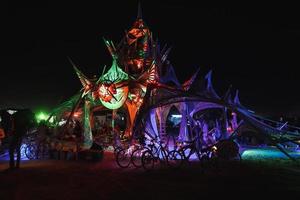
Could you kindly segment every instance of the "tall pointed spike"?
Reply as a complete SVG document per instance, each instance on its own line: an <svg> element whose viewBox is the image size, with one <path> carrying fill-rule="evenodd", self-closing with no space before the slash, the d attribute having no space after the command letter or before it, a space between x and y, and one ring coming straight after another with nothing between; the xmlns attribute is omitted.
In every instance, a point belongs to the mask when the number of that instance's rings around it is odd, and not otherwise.
<svg viewBox="0 0 300 200"><path fill-rule="evenodd" d="M191 76L192 77L183 83L183 87L185 90L189 90L189 89L194 83L194 82L198 76L200 69L201 68L198 68L195 73Z"/></svg>
<svg viewBox="0 0 300 200"><path fill-rule="evenodd" d="M161 63L164 63L168 56L172 48L173 47L169 47L164 54L161 59Z"/></svg>
<svg viewBox="0 0 300 200"><path fill-rule="evenodd" d="M107 41L104 37L102 37L105 44L107 46L108 50L113 58L116 58L115 49L113 45L112 44L112 40L111 43L108 39Z"/></svg>
<svg viewBox="0 0 300 200"><path fill-rule="evenodd" d="M142 19L142 12L141 3L139 0L138 4L138 8L137 19Z"/></svg>
<svg viewBox="0 0 300 200"><path fill-rule="evenodd" d="M67 57L69 61L75 70L76 71L78 71L78 69L70 57Z"/></svg>
<svg viewBox="0 0 300 200"><path fill-rule="evenodd" d="M180 87L181 86L177 78L176 74L172 65L173 64L168 64L167 67L167 71L164 76L161 76L159 77L161 82L165 83L165 84L169 82L175 83L174 84L178 87Z"/></svg>
<svg viewBox="0 0 300 200"><path fill-rule="evenodd" d="M206 74L205 78L207 81L206 89L207 87L207 90L210 86L211 88L211 80L212 70L211 70Z"/></svg>
<svg viewBox="0 0 300 200"><path fill-rule="evenodd" d="M229 99L227 98L231 95L232 85L230 85L225 94L223 98L224 101L225 99L225 101Z"/></svg>
<svg viewBox="0 0 300 200"><path fill-rule="evenodd" d="M216 92L215 91L212 85L211 77L212 75L212 70L210 70L205 77L206 81L206 89L209 94L209 96L211 96L215 98L220 99L220 98Z"/></svg>
<svg viewBox="0 0 300 200"><path fill-rule="evenodd" d="M239 95L239 90L236 90L236 93L234 99L234 103L238 105L242 105L240 104Z"/></svg>
<svg viewBox="0 0 300 200"><path fill-rule="evenodd" d="M195 73L195 77L196 76L198 75L200 71L200 67L199 66Z"/></svg>
<svg viewBox="0 0 300 200"><path fill-rule="evenodd" d="M72 58L68 57L69 62L70 62L74 69L79 78L82 78L80 77L86 78L84 74L80 71L71 59Z"/></svg>
<svg viewBox="0 0 300 200"><path fill-rule="evenodd" d="M91 84L90 80L80 71L69 57L68 58L74 69L79 79L83 86L84 87L87 85Z"/></svg>
<svg viewBox="0 0 300 200"><path fill-rule="evenodd" d="M104 65L103 70L101 76L104 75L106 69L106 65Z"/></svg>
<svg viewBox="0 0 300 200"><path fill-rule="evenodd" d="M96 82L97 85L102 79L106 69L106 65L104 65L101 76L100 76Z"/></svg>
<svg viewBox="0 0 300 200"><path fill-rule="evenodd" d="M110 43L113 48L114 51L116 51L116 48L112 40L111 39Z"/></svg>
<svg viewBox="0 0 300 200"><path fill-rule="evenodd" d="M160 51L163 55L167 49L167 44L165 44L161 50L162 51ZM157 43L157 45L158 45L158 44Z"/></svg>
<svg viewBox="0 0 300 200"><path fill-rule="evenodd" d="M104 37L102 37L103 40L106 45L108 44L108 40Z"/></svg>

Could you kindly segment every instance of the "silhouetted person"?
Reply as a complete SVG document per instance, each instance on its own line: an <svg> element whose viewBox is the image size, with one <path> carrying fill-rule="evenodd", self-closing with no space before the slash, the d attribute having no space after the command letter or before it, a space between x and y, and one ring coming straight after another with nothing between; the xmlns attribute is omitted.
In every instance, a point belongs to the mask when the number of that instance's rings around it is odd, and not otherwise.
<svg viewBox="0 0 300 200"><path fill-rule="evenodd" d="M33 121L34 119L31 112L30 111L26 109L18 111L14 114L12 118L13 122L13 131L11 141L9 147L10 163L10 169L19 168L20 166L21 152L20 147L21 149L22 140L24 136L29 129L33 125ZM15 160L14 155L15 151L17 154L17 159L15 163Z"/></svg>
<svg viewBox="0 0 300 200"><path fill-rule="evenodd" d="M81 140L83 136L82 133L83 135L83 130L80 122L76 120L75 123L74 132L73 133L75 136L77 140Z"/></svg>

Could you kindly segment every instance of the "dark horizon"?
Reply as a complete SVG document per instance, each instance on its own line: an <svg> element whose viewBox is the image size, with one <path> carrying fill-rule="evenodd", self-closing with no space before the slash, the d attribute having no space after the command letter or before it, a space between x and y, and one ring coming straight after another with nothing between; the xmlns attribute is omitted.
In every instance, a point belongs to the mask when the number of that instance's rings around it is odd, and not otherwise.
<svg viewBox="0 0 300 200"><path fill-rule="evenodd" d="M167 44L173 47L169 58L181 83L188 78L200 67L200 71L203 76L211 69L213 70L213 84L217 92L221 96L225 93L230 84L240 91L241 103L250 109L259 112L277 115L287 114L293 111L298 114L300 96L296 93L300 83L297 74L300 62L298 58L300 42L300 29L299 14L296 7L279 7L274 8L262 7L213 7L185 1L166 1L162 2L142 1L143 17L155 37L159 39L161 45ZM124 30L129 28L135 20L138 1L128 2L107 2L94 5L73 3L69 4L41 3L37 5L20 4L16 5L10 5L7 10L7 36L2 39L6 53L1 55L2 64L0 79L1 88L0 109L7 107L28 107L34 110L43 109L48 111L80 90L81 85L67 57L71 58L88 77L95 75L99 76L104 65L111 66L111 58L103 42L102 37L108 38L118 43L124 35Z"/></svg>

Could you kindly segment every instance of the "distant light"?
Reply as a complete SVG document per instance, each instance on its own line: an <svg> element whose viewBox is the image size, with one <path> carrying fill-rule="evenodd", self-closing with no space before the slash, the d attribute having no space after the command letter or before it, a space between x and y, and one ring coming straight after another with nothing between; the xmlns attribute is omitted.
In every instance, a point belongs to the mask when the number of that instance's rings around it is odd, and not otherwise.
<svg viewBox="0 0 300 200"><path fill-rule="evenodd" d="M17 112L17 110L7 110L8 113L12 115L13 114Z"/></svg>
<svg viewBox="0 0 300 200"><path fill-rule="evenodd" d="M178 114L172 114L171 117L176 118L182 118L182 115Z"/></svg>
<svg viewBox="0 0 300 200"><path fill-rule="evenodd" d="M58 125L61 126L65 124L67 120L63 120L63 118L59 123L58 121Z"/></svg>

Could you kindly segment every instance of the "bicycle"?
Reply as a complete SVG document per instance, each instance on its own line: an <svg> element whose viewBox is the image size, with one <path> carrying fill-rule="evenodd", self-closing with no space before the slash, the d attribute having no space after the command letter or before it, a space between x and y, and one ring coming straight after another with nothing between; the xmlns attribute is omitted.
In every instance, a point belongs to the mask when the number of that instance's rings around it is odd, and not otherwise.
<svg viewBox="0 0 300 200"><path fill-rule="evenodd" d="M116 156L116 161L119 167L123 168L127 168L130 165L131 161L131 156L134 149L136 148L135 145L133 145L128 148L117 147L120 149L117 149Z"/></svg>
<svg viewBox="0 0 300 200"><path fill-rule="evenodd" d="M40 155L41 157L42 158L46 158L49 156L50 144L50 143L47 138L44 139L38 142L36 138L28 138L30 139L26 142L25 153L26 157L31 160L35 159L39 159Z"/></svg>
<svg viewBox="0 0 300 200"><path fill-rule="evenodd" d="M202 159L202 156L200 151L197 146L197 143L200 136L196 136L192 141L185 141L183 142L187 144L182 146L177 150L182 154L185 162L189 162L192 155L195 154L199 161L203 160Z"/></svg>
<svg viewBox="0 0 300 200"><path fill-rule="evenodd" d="M170 167L177 168L181 166L183 159L182 154L180 153L176 150L168 151L166 146L163 145L163 142L159 142L155 140L153 140L156 146L158 146L158 149L156 153L154 153L150 150L147 150L143 152L141 159L143 168L146 170L150 170L154 168L155 164L158 162L161 164L165 164Z"/></svg>
<svg viewBox="0 0 300 200"><path fill-rule="evenodd" d="M141 158L143 153L148 150L152 152L154 155L158 151L157 147L156 147L153 139L151 140L150 140L149 144L145 145L139 145L137 149L134 150L131 155L131 162L136 168L140 168L142 167L142 163Z"/></svg>

